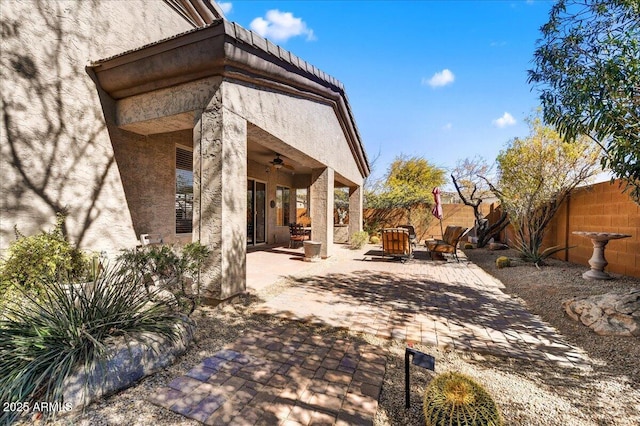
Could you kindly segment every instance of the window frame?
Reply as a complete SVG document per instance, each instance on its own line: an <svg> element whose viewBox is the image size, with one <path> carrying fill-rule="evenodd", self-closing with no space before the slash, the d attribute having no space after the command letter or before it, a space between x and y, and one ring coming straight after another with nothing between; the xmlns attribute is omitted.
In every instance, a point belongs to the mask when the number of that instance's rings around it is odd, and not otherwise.
<svg viewBox="0 0 640 426"><path fill-rule="evenodd" d="M193 148L176 144L175 149L175 162L174 167L175 171L174 192L175 203L174 212L175 226L174 228L176 235L185 235L193 233L193 209L194 205L193 194L194 190L193 185ZM190 183L191 192L180 192L178 185L179 180L178 176L180 172L186 172L191 174L187 176L187 183ZM178 218L178 204L184 202L184 207L183 211L185 217ZM190 154L190 161L185 159L186 152ZM184 201L179 201L179 195L184 195ZM179 154L179 150L184 151L182 155ZM189 184L185 186L189 189ZM179 221L183 222L179 226ZM190 165L190 171L188 168ZM189 195L191 196L189 201ZM189 221L187 226L187 220Z"/></svg>
<svg viewBox="0 0 640 426"><path fill-rule="evenodd" d="M291 222L291 188L283 185L276 185L276 226L288 226Z"/></svg>

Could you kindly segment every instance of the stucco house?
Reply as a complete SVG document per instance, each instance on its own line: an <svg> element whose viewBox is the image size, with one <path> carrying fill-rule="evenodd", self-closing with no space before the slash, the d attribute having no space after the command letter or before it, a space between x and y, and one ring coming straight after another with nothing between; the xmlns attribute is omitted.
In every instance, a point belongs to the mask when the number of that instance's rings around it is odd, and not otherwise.
<svg viewBox="0 0 640 426"><path fill-rule="evenodd" d="M135 246L141 233L160 233L169 244L201 240L213 253L205 272L205 297L222 300L245 290L247 246L288 241L288 224L295 221L300 202L310 214L313 239L322 243L322 256L331 256L333 249L334 187L349 188L349 234L362 229L362 183L371 170L342 84L292 53L225 19L216 4L208 0L142 0L79 2L73 0L5 2L2 6L2 89L0 249L5 250L14 238L14 224L26 235L51 226L56 212L67 212L68 237L85 249L114 253Z"/></svg>

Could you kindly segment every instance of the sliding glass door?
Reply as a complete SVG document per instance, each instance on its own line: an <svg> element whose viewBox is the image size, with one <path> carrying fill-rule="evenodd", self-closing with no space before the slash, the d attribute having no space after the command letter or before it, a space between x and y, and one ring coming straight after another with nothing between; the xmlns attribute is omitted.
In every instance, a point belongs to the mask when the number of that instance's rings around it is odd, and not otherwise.
<svg viewBox="0 0 640 426"><path fill-rule="evenodd" d="M250 179L247 182L247 244L254 245L266 242L266 183Z"/></svg>

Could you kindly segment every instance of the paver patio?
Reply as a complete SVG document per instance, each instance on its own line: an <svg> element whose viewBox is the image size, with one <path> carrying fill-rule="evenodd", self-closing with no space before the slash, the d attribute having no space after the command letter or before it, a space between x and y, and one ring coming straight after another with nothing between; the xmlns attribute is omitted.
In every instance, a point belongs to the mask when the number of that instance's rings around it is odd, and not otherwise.
<svg viewBox="0 0 640 426"><path fill-rule="evenodd" d="M383 259L374 251L351 251L340 248L335 257L317 264L304 264L297 252L281 249L251 253L247 266L254 271L262 269L264 273L249 275L248 289L255 291L291 272L291 285L279 294L255 307L255 313L331 325L384 338L417 342L446 348L557 363L566 366L580 366L584 358L582 351L567 344L555 330L530 313L517 301L502 292L502 284L479 268L463 259L459 262L430 261L424 252L418 252L415 259L404 264ZM386 355L380 347L346 340L333 340L292 328L281 327L276 329L261 328L227 346L150 396L151 402L209 425L244 425L373 424L385 369ZM281 263L274 267L274 254L280 254Z"/></svg>
<svg viewBox="0 0 640 426"><path fill-rule="evenodd" d="M568 366L580 366L584 355L580 350L567 344L554 329L527 311L523 305L502 291L504 285L475 265L466 261L431 261L425 252L418 252L415 259L406 263L384 259L375 250L361 255L352 255L331 264L321 273L296 278L293 285L277 296L259 306L256 312L292 319L322 323L383 337L409 341L464 351L472 351L504 356L555 362Z"/></svg>

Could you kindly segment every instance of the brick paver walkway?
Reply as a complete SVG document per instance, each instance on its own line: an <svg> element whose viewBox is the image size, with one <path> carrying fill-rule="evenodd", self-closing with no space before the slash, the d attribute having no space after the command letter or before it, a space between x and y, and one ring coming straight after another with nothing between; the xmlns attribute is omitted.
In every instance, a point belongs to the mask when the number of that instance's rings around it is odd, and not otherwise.
<svg viewBox="0 0 640 426"><path fill-rule="evenodd" d="M377 408L385 367L386 357L377 347L338 339L334 340L307 334L295 328L257 330L249 337L242 338L213 356L205 359L184 376L176 378L167 387L159 389L150 397L150 401L208 425L301 425L313 424L362 425L371 424Z"/></svg>
<svg viewBox="0 0 640 426"><path fill-rule="evenodd" d="M294 272L293 285L256 307L255 312L291 319L315 322L392 339L411 341L447 348L558 363L567 366L580 366L585 357L582 351L567 344L555 330L530 313L518 302L502 292L502 284L471 263L430 261L423 251L407 264L383 260L374 252L356 252L341 249L334 258L314 265L306 265L285 250L272 250L266 255L252 252L251 269L266 263L262 279L272 282L282 277L281 272L287 273L286 265L278 270L273 267L274 255L282 251L284 264L290 263ZM371 425L376 412L385 369L386 355L379 347L345 340L332 340L302 331L296 327L276 329L259 329L227 346L150 396L151 402L209 425L306 425L310 424ZM254 289L264 288L264 281L253 285L248 286ZM260 279L260 275L253 274L251 280Z"/></svg>

